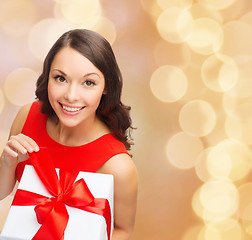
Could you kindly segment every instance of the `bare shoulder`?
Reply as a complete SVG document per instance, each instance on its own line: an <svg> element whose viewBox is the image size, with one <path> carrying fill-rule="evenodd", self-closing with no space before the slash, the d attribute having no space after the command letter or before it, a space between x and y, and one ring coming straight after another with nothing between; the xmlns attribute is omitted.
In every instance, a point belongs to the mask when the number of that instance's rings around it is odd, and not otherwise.
<svg viewBox="0 0 252 240"><path fill-rule="evenodd" d="M137 183L137 178L138 178L137 174L137 170L135 165L131 157L127 154L118 154L113 157L104 164L98 172L103 173L109 174L113 174L115 179L115 182L122 182L120 183L126 182L128 183L133 181Z"/></svg>
<svg viewBox="0 0 252 240"><path fill-rule="evenodd" d="M118 197L127 199L128 198L132 198L132 200L136 197L138 190L138 175L136 167L132 159L129 155L125 154L118 154L113 157L104 164L98 172L108 174L112 174L114 177L114 181L115 193Z"/></svg>
<svg viewBox="0 0 252 240"><path fill-rule="evenodd" d="M22 107L21 108L17 114L12 124L10 132L10 136L12 135L16 135L20 133L21 133L22 130L27 117L32 104L27 104Z"/></svg>

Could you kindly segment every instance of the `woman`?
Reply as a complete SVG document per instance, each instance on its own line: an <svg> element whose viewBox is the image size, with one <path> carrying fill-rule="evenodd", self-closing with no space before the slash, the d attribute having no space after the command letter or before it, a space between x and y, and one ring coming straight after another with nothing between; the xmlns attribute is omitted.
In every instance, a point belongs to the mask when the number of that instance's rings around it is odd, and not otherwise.
<svg viewBox="0 0 252 240"><path fill-rule="evenodd" d="M20 180L25 164L29 164L29 153L47 150L53 158L54 167L101 173L113 174L115 183L114 202L114 228L112 239L130 239L134 226L137 196L137 171L127 151L131 145L128 140L129 131L131 127L131 120L129 116L129 107L124 106L121 102L122 78L113 52L109 43L100 35L89 30L76 29L65 33L58 39L49 52L44 63L43 71L37 82L36 94L38 101L21 108L14 121L10 132L10 136L1 156L0 173L0 200L10 194L17 180Z"/></svg>

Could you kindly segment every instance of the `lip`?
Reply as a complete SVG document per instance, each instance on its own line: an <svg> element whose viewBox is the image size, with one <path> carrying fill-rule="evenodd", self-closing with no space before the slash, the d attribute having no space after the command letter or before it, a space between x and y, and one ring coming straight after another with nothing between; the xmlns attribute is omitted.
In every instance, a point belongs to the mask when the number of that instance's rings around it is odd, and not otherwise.
<svg viewBox="0 0 252 240"><path fill-rule="evenodd" d="M82 107L69 105L65 104L59 103L60 106L62 111L65 115L72 116L78 115L85 107L86 106ZM75 111L71 112L64 109L63 106L71 108L80 108L80 110Z"/></svg>

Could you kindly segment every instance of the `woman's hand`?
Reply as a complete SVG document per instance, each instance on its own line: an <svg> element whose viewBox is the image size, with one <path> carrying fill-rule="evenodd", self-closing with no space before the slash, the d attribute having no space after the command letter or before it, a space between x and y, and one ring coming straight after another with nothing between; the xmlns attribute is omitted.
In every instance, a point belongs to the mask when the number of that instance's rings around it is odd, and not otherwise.
<svg viewBox="0 0 252 240"><path fill-rule="evenodd" d="M24 125L31 106L31 104L27 104L21 108L13 122L9 135L9 139L4 148L0 158L0 200L4 198L11 193L15 185L16 181L16 177L15 173L17 164L29 158L28 154L39 149L37 144L34 140L29 137L24 135L21 133Z"/></svg>
<svg viewBox="0 0 252 240"><path fill-rule="evenodd" d="M6 164L11 167L11 166L15 166L20 162L27 160L29 157L29 153L35 152L39 151L39 148L36 142L31 138L21 133L20 134L13 136L10 137L3 151L3 163Z"/></svg>

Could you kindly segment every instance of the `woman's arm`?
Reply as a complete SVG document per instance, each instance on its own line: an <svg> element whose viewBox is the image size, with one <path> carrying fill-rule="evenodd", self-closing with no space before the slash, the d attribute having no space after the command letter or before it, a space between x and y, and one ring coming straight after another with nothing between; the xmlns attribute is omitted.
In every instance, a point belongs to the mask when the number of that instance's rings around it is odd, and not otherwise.
<svg viewBox="0 0 252 240"><path fill-rule="evenodd" d="M22 107L18 113L12 125L9 136L9 139L4 148L2 154L0 158L0 199L4 198L11 193L16 183L15 172L18 162L26 160L28 157L28 153L37 150L38 146L32 139L22 134L21 133L23 127L29 111L31 105L27 105Z"/></svg>
<svg viewBox="0 0 252 240"><path fill-rule="evenodd" d="M137 171L135 166L130 157L126 154L120 154L115 156L103 165L99 172L106 173L114 175L114 230L112 236L112 240L129 240L132 234L134 229L136 209L137 203L137 196L138 182Z"/></svg>

